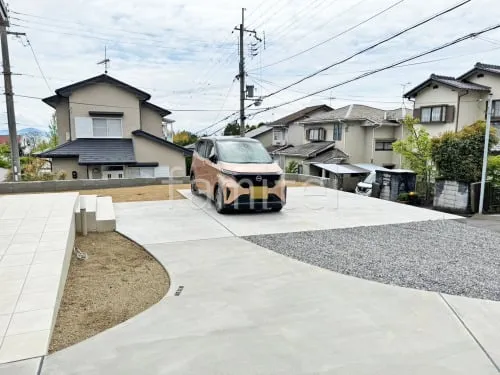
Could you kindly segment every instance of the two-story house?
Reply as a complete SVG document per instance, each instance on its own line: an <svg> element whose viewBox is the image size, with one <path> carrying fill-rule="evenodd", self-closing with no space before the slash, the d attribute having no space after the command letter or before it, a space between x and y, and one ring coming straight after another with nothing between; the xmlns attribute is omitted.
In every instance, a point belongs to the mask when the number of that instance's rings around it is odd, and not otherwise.
<svg viewBox="0 0 500 375"><path fill-rule="evenodd" d="M301 136L296 146L274 151L278 155L281 166L286 166L291 160L298 161L304 174L315 175L319 176L324 175L323 168L327 168L329 164L349 163L354 164L365 163L374 164L388 168L398 168L401 164L401 157L392 151L392 143L403 135L401 121L405 115L411 112L402 109L390 110L385 110L357 104L353 104L324 113L313 115L296 123L293 132Z"/></svg>
<svg viewBox="0 0 500 375"><path fill-rule="evenodd" d="M303 143L303 135L301 129L297 126L299 122L315 115L327 113L333 110L332 108L326 105L317 105L315 106L310 106L267 124L272 128L272 143L271 147L268 147L268 151L272 152L286 146L295 146Z"/></svg>
<svg viewBox="0 0 500 375"><path fill-rule="evenodd" d="M149 102L151 95L105 74L98 76L57 89L54 96L43 99L44 102L55 109L57 122L59 145L53 149L39 153L39 157L51 159L53 172L66 171L68 179L98 179L183 176L187 175L185 158L193 153L165 139L164 128L166 121L165 116L170 115L170 111Z"/></svg>
<svg viewBox="0 0 500 375"><path fill-rule="evenodd" d="M431 136L437 136L447 131L455 132L475 122L486 118L486 110L489 93L493 94L492 124L500 133L500 66L496 65L477 63L472 69L457 78L432 74L429 78L406 93L404 97L414 101L414 117L419 118L421 126L424 126ZM496 149L500 150L497 145Z"/></svg>

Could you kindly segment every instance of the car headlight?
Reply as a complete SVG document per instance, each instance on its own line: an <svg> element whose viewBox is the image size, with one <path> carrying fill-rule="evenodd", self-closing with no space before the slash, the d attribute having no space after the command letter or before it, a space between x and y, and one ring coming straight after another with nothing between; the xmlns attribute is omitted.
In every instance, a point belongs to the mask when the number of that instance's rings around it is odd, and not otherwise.
<svg viewBox="0 0 500 375"><path fill-rule="evenodd" d="M223 175L231 177L234 177L234 172L229 170L221 169L220 171Z"/></svg>

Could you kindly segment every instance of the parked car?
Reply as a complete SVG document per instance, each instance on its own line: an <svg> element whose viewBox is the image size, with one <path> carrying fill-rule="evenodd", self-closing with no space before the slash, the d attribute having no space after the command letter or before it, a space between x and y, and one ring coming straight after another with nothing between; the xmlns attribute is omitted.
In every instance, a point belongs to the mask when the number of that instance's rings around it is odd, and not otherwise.
<svg viewBox="0 0 500 375"><path fill-rule="evenodd" d="M250 209L280 211L286 203L286 188L283 171L272 159L264 147L258 140L240 137L204 137L197 142L194 151L190 176L192 194L202 194L214 201L217 212L224 213L231 209Z"/></svg>
<svg viewBox="0 0 500 375"><path fill-rule="evenodd" d="M372 190L372 185L375 181L376 177L376 171L372 171L364 180L358 183L355 189L355 193L359 195L367 196L371 196Z"/></svg>

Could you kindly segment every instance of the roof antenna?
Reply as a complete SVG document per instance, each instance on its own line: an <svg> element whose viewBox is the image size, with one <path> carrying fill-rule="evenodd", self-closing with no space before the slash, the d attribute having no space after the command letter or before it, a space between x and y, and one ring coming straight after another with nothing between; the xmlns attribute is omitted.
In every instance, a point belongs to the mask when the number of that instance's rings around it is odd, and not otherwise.
<svg viewBox="0 0 500 375"><path fill-rule="evenodd" d="M104 64L105 68L105 74L109 73L108 72L108 66L110 62L110 60L111 59L107 58L107 47L105 44L105 56L104 60L101 61L97 63L99 65Z"/></svg>

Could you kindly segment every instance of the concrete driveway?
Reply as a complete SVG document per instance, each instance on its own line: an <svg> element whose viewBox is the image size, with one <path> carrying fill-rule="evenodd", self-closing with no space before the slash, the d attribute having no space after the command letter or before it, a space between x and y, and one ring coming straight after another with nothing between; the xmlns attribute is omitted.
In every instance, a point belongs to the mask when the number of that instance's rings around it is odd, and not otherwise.
<svg viewBox="0 0 500 375"><path fill-rule="evenodd" d="M340 193L338 202L324 197L323 213L296 201L304 193L290 188L294 202L282 213L270 214L215 216L209 207L201 208L198 200L115 204L118 230L141 244L163 264L171 276L172 284L167 297L149 309L124 323L81 343L45 358L41 371L42 375L101 374L298 374L498 374L500 358L500 304L392 286L343 275L297 261L241 239L240 235L301 230L302 226L313 229L375 224L454 218L430 211L373 200L371 209L366 208L367 198L361 201Z"/></svg>

